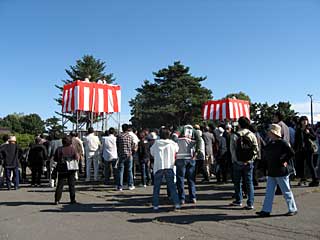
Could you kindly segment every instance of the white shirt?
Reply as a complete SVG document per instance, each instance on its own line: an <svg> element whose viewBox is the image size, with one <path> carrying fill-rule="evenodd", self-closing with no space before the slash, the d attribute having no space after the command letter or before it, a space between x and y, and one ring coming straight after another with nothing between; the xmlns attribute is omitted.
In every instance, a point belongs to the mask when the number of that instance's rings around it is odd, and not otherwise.
<svg viewBox="0 0 320 240"><path fill-rule="evenodd" d="M110 136L106 136L102 138L102 149L103 159L106 161L110 161L118 158L116 140L118 139L112 134L108 135Z"/></svg>
<svg viewBox="0 0 320 240"><path fill-rule="evenodd" d="M88 135L84 138L85 148L86 156L92 157L93 156L99 154L99 148L101 144L99 139L98 136L95 136L94 133L92 133Z"/></svg>
<svg viewBox="0 0 320 240"><path fill-rule="evenodd" d="M173 141L169 139L159 139L161 140L156 140L155 142L150 149L150 153L154 158L154 164L153 169L155 174L158 170L165 169L172 169L174 168L175 160L175 156L179 149L179 148L178 144Z"/></svg>

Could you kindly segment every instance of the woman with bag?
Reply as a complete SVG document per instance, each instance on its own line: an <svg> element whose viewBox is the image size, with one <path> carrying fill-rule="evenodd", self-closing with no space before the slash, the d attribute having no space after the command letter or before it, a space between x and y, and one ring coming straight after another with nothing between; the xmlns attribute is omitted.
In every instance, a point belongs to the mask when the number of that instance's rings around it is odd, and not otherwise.
<svg viewBox="0 0 320 240"><path fill-rule="evenodd" d="M300 179L299 186L306 185L305 168L305 162L309 168L312 177L312 181L309 185L310 187L315 186L319 186L319 182L316 176L313 160L314 150L312 146L316 139L315 133L309 124L307 116L302 116L299 120L298 126L296 130L295 137L295 143L294 148L296 156L296 161L297 175Z"/></svg>
<svg viewBox="0 0 320 240"><path fill-rule="evenodd" d="M58 182L55 193L55 204L58 205L62 195L64 180L67 179L69 188L70 200L71 205L76 203L75 196L75 172L79 169L78 162L80 157L72 145L72 140L69 136L65 136L62 140L63 146L58 148L54 156L54 161L57 162Z"/></svg>

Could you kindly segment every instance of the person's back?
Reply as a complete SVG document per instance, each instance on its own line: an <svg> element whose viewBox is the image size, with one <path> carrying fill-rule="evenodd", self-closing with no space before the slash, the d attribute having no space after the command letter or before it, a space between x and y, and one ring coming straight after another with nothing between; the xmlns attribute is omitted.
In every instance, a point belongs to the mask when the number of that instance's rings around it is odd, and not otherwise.
<svg viewBox="0 0 320 240"><path fill-rule="evenodd" d="M111 159L116 159L118 158L116 141L117 141L117 138L112 134L108 135L110 136L104 136L102 139L102 149L103 159L106 161L113 160Z"/></svg>
<svg viewBox="0 0 320 240"><path fill-rule="evenodd" d="M173 169L175 160L175 156L179 148L177 143L169 139L159 139L161 140L156 140L155 142L150 149L150 153L154 158L154 165L153 169L155 173L160 169Z"/></svg>
<svg viewBox="0 0 320 240"><path fill-rule="evenodd" d="M42 144L36 144L32 145L29 151L28 158L28 162L29 162L31 166L36 165L42 165L43 163L47 158L47 151L44 145Z"/></svg>

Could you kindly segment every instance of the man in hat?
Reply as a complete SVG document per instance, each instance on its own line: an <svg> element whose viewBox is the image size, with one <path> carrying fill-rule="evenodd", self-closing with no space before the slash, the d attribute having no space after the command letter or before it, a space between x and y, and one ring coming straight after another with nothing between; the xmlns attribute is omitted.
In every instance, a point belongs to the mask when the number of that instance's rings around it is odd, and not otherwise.
<svg viewBox="0 0 320 240"><path fill-rule="evenodd" d="M10 136L8 140L8 144L5 145L1 147L0 152L0 159L3 159L3 163L5 170L6 182L8 190L11 190L11 175L13 171L13 176L15 180L15 189L17 190L19 186L19 169L18 171L19 164L19 160L22 154L22 150L16 143L16 137L14 136Z"/></svg>
<svg viewBox="0 0 320 240"><path fill-rule="evenodd" d="M270 216L272 209L273 200L277 184L278 184L286 201L288 207L288 211L287 216L292 216L297 214L297 209L293 194L290 188L289 177L290 173L292 158L294 156L294 152L287 141L283 140L281 132L281 126L277 124L272 124L268 134L271 140L266 146L265 149L264 161L266 162L267 166L268 177L267 181L266 192L262 210L256 213L262 217L266 217Z"/></svg>

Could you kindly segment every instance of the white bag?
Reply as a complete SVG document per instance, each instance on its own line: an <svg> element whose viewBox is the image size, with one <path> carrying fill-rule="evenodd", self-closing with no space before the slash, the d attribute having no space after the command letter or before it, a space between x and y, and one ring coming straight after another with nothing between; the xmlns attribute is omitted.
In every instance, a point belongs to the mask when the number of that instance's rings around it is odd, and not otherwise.
<svg viewBox="0 0 320 240"><path fill-rule="evenodd" d="M72 171L79 170L79 165L77 160L72 160L70 161L66 161L68 171Z"/></svg>

